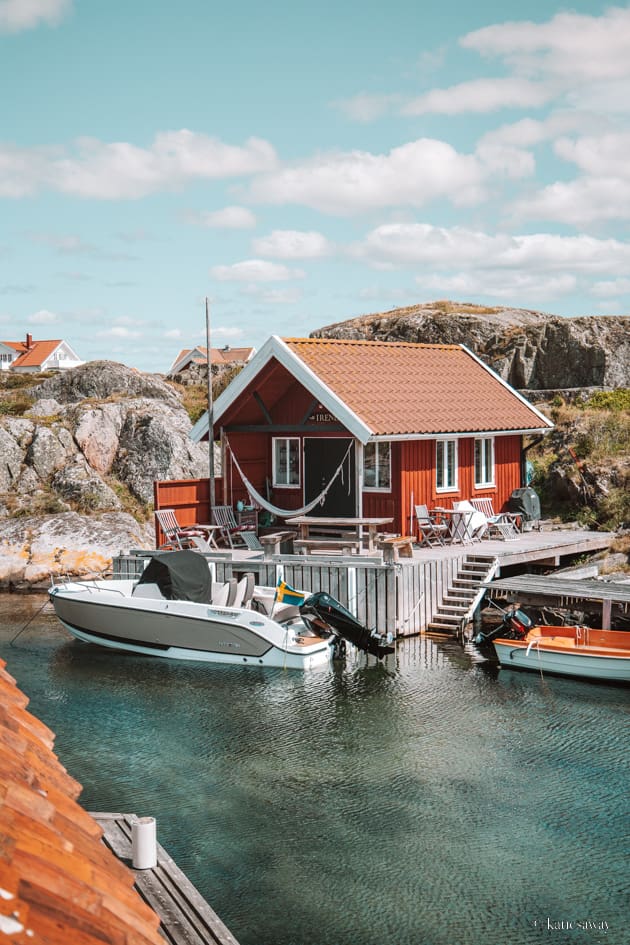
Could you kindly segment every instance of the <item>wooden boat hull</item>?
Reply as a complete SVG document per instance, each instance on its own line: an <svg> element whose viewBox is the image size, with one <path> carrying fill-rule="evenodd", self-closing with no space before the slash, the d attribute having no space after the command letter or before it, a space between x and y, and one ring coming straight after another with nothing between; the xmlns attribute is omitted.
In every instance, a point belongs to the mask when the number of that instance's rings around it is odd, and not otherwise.
<svg viewBox="0 0 630 945"><path fill-rule="evenodd" d="M587 628L571 627L536 627L522 640L494 639L493 645L501 666L507 668L531 670L587 679L630 683L630 633L614 631L591 630Z"/></svg>

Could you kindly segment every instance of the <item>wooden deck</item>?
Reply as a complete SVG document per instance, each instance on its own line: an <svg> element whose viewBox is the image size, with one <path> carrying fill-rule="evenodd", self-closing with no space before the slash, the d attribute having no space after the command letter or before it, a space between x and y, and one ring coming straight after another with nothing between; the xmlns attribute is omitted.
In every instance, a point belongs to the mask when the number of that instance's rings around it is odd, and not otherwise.
<svg viewBox="0 0 630 945"><path fill-rule="evenodd" d="M364 548L362 553L349 556L327 553L302 555L230 550L204 555L212 564L214 579L223 583L248 571L254 572L256 584L274 587L280 578L303 591L325 591L349 608L362 624L400 637L421 633L435 623L436 615L447 605L465 617L466 608L463 602L449 602L449 598L465 596L456 586L471 581L461 570L477 570L480 561L499 576L514 571L524 573L535 569L550 570L568 562L573 556L594 553L609 548L615 535L568 528L525 532L510 541L495 538L467 543L426 548L413 544L411 557L399 557L399 561L384 561L383 550L370 556ZM138 575L144 566L140 559L150 553L145 551L114 558L114 574L121 577ZM485 578L480 574L474 576L476 585L481 587Z"/></svg>
<svg viewBox="0 0 630 945"><path fill-rule="evenodd" d="M507 541L495 538L485 539L471 543L422 548L414 545L414 561L442 560L455 558L464 554L477 554L490 555L498 558L501 568L530 563L550 567L558 567L564 557L607 550L615 536L611 533L559 528L547 531L537 530L520 533L515 540Z"/></svg>
<svg viewBox="0 0 630 945"><path fill-rule="evenodd" d="M104 830L104 843L135 873L135 889L160 918L160 933L169 945L239 945L235 938L193 885L161 846L157 844L157 867L150 869L134 870L131 861L131 843L133 814L107 813L98 812L90 814Z"/></svg>

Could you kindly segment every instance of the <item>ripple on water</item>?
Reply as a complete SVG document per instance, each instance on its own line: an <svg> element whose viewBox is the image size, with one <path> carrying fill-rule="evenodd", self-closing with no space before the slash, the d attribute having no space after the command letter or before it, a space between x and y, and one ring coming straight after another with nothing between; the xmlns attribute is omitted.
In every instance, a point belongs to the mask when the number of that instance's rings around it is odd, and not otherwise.
<svg viewBox="0 0 630 945"><path fill-rule="evenodd" d="M407 640L381 665L359 654L343 664L304 674L247 667L217 667L120 655L70 641L53 619L41 615L10 648L7 642L36 608L34 599L0 599L1 654L31 700L31 709L57 733L56 749L64 764L85 787L81 802L89 809L134 811L157 816L159 838L244 945L375 945L387 941L402 945L502 945L534 942L533 920L543 917L607 919L611 926L606 943L625 941L628 883L620 825L627 810L626 758L627 690L500 671L455 644L422 639Z"/></svg>

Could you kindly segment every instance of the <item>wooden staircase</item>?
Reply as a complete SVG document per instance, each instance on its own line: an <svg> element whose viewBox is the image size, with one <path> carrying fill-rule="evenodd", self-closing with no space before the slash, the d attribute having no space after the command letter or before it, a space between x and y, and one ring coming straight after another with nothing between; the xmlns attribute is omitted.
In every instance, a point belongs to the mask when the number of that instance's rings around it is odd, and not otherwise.
<svg viewBox="0 0 630 945"><path fill-rule="evenodd" d="M492 579L499 566L498 559L492 556L480 554L468 554L463 560L455 576L451 581L442 600L426 628L427 632L454 635L460 635L466 625L471 619L485 592L484 584Z"/></svg>

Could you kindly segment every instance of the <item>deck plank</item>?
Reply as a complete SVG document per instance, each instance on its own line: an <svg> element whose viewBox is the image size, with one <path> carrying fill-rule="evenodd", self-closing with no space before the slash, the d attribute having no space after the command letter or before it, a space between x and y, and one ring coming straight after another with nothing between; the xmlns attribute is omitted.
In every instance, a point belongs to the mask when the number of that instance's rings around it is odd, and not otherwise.
<svg viewBox="0 0 630 945"><path fill-rule="evenodd" d="M172 945L238 945L237 940L162 846L157 843L157 865L154 869L135 870L132 866L132 850L131 843L133 814L97 812L90 814L104 830L103 840L113 853L131 869L135 877L135 887L140 895L160 918L160 935Z"/></svg>

